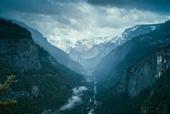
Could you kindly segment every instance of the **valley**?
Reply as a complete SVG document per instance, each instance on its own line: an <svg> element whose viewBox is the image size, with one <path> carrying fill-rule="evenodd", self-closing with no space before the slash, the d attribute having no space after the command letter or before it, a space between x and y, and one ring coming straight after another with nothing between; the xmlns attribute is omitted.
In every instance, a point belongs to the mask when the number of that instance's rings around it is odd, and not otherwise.
<svg viewBox="0 0 170 114"><path fill-rule="evenodd" d="M78 41L76 47L72 47L65 52L48 42L46 38L41 35L41 33L21 22L13 20L7 20L2 18L0 21L0 65L0 82L2 83L8 75L12 74L16 76L16 80L11 89L5 94L0 97L0 99L5 99L12 98L18 101L17 105L12 109L11 114L93 114L169 114L169 84L170 51L170 21L166 21L165 23L145 25L137 25L127 29L118 37L108 37L106 42L90 44L93 41ZM4 109L1 114L6 114Z"/></svg>

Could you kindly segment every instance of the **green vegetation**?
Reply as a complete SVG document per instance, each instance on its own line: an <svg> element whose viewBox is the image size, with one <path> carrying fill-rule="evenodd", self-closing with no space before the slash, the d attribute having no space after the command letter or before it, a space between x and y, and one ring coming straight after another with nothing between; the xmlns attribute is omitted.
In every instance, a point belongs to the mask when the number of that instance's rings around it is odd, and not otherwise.
<svg viewBox="0 0 170 114"><path fill-rule="evenodd" d="M1 24L0 33L0 37L1 35L0 39L10 39L8 38L16 39L20 39L27 38L25 37L26 35L27 37L28 38L31 38L31 33L26 29L16 24L9 20L3 19L0 18L0 26Z"/></svg>
<svg viewBox="0 0 170 114"><path fill-rule="evenodd" d="M97 114L104 114L102 113L109 114L170 114L170 109L169 111L170 103L170 82L169 78L170 70L164 73L160 68L162 75L158 80L154 78L157 72L157 67L156 56L159 52L163 57L164 55L168 56L165 62L167 63L165 70L169 67L169 52L170 46L169 42L170 30L170 21L164 24L160 24L158 29L150 33L138 36L133 39L128 41L123 45L118 47L109 54L106 59L104 59L100 68L105 69L97 72L99 79L101 75L101 81L98 85L99 90L98 93L98 99L100 99L102 103L97 110ZM149 84L146 86L146 90L144 90L135 97L130 97L128 94L127 88L129 77L137 78L133 82L137 83L139 87L144 84ZM118 88L123 86L124 92L117 91L113 89L117 88L118 90L122 90ZM141 80L145 79L145 76L147 80L145 83L141 83ZM132 68L133 70L127 68L130 66L137 66ZM142 67L142 65L146 65L146 67ZM141 75L141 78L137 77ZM145 64L145 60L146 62L148 64ZM142 71L143 68L146 69ZM139 83L136 82L139 80ZM101 67L103 66L106 68Z"/></svg>
<svg viewBox="0 0 170 114"><path fill-rule="evenodd" d="M16 105L17 101L13 99L9 99L5 100L0 100L0 112L3 112L1 113L5 112L9 112L9 109L14 106ZM15 80L15 76L12 75L8 77L5 82L1 85L0 86L0 95L3 95L9 88L10 90L10 88L12 84Z"/></svg>
<svg viewBox="0 0 170 114"><path fill-rule="evenodd" d="M170 104L170 75L169 77L170 73L170 69L168 70L162 74L160 78L158 79L153 88L153 90L149 97L145 100L142 106L141 110L141 114L169 114L170 112L170 108L169 110Z"/></svg>
<svg viewBox="0 0 170 114"><path fill-rule="evenodd" d="M23 28L18 25L6 20L0 19L0 45L0 61L0 82L2 82L6 79L5 75L15 74L17 81L12 87L12 91L8 92L7 90L1 97L5 99L10 97L11 98L15 98L17 101L17 105L13 108L8 108L7 113L0 113L1 114L8 114L9 111L12 114L40 114L47 110L55 111L59 109L63 105L67 102L67 100L72 94L72 88L80 85L83 80L82 76L70 70L64 66L60 64L51 57L47 51L37 45L31 38L31 33L27 29ZM2 104L6 104L6 107L10 107L10 104L14 104L15 106L16 100L8 100L2 101ZM8 85L8 82L5 87L6 89L9 88L13 81L13 77Z"/></svg>

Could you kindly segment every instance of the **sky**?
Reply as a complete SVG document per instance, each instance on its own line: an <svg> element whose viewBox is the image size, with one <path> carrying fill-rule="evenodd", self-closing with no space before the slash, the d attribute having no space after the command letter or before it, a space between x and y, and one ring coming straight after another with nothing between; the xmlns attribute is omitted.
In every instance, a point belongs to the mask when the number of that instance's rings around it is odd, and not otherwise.
<svg viewBox="0 0 170 114"><path fill-rule="evenodd" d="M54 45L64 50L64 51L71 46L75 45L77 41L79 41L83 39L92 40L94 39L104 43L103 37L110 37L114 39L116 36L120 36L124 29L135 25L142 24L149 24L160 23L170 19L170 0L26 0L0 0L0 16L8 18L17 20L23 22L29 26L36 29L42 33L48 40L50 42Z"/></svg>

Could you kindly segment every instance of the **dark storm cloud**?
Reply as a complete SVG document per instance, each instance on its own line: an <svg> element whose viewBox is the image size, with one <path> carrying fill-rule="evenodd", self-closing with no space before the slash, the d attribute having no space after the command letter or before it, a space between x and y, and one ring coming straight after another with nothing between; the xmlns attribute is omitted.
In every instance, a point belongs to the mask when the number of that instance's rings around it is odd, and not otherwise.
<svg viewBox="0 0 170 114"><path fill-rule="evenodd" d="M0 0L0 12L8 10L24 12L39 13L46 13L53 14L60 13L68 3L73 3L85 1L93 5L106 6L112 6L120 8L124 8L131 9L135 8L141 10L147 10L152 11L158 13L170 14L170 0Z"/></svg>
<svg viewBox="0 0 170 114"><path fill-rule="evenodd" d="M104 6L102 5L106 6L104 5L119 7L123 8L127 8L131 9L134 8L142 10L147 10L159 13L170 13L170 0L88 0L88 3L90 3L94 5L99 5Z"/></svg>
<svg viewBox="0 0 170 114"><path fill-rule="evenodd" d="M40 13L44 14L46 13L51 14L55 13L55 14L60 12L60 10L61 12L64 6L62 5L65 3L71 2L75 2L77 0L0 0L0 10L1 12L6 11L15 11L31 13Z"/></svg>
<svg viewBox="0 0 170 114"><path fill-rule="evenodd" d="M136 25L141 24L151 24L160 23L170 19L169 13L167 15L160 13L150 12L152 11L168 12L170 7L168 7L169 2L153 0L156 2L142 0L138 0L138 2L131 0L119 0L115 1L111 0L88 0L90 1L84 0L0 0L0 17L2 17L10 19L14 19L24 23L33 28L41 32L43 36L45 36L48 40L50 42L54 45L66 51L71 47L74 47L79 40L97 38L95 43L101 43L106 41L105 37L111 38L115 38L117 36L121 36L121 32L126 28ZM145 11L140 9L147 9L150 11ZM65 43L65 41L69 41L71 43ZM111 7L107 6L110 5Z"/></svg>

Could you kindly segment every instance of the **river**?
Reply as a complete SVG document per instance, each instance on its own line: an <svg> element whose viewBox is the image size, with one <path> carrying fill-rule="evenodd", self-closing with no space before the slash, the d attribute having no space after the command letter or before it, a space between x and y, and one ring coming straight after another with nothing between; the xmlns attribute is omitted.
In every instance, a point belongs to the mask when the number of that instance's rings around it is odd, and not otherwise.
<svg viewBox="0 0 170 114"><path fill-rule="evenodd" d="M90 97L89 99L87 108L88 112L87 114L95 114L95 109L96 109L98 104L97 103L96 96L97 94L96 81L90 81L89 84L90 82L89 91L91 92Z"/></svg>

